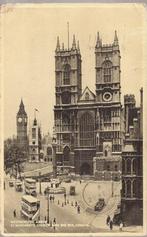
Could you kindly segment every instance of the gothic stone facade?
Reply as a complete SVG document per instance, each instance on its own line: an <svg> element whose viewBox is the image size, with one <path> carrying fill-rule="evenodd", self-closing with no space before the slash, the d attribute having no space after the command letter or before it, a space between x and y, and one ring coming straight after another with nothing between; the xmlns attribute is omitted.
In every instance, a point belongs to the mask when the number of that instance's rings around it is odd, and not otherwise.
<svg viewBox="0 0 147 237"><path fill-rule="evenodd" d="M141 88L141 99L140 108L136 107L135 102L135 97L132 95L127 95L124 97L125 113L125 135L124 146L122 152L122 190L121 195L122 217L125 222L130 225L138 225L143 224L143 92Z"/></svg>
<svg viewBox="0 0 147 237"><path fill-rule="evenodd" d="M87 86L82 93L82 63L79 42L76 42L74 35L73 39L72 47L64 50L64 45L60 48L59 37L57 40L57 45L55 53L55 72L56 84L55 82L56 104L54 110L55 128L57 139L57 164L66 167L73 167L75 172L79 174L91 174L95 173L100 179L106 172L106 179L108 179L114 174L119 175L121 167L121 156L122 144L121 125L122 127L121 119L122 107L121 109L120 94L121 94L120 87L120 53L118 40L116 32L112 45L103 45L98 33L95 49L95 59L96 81L95 95ZM102 170L97 168L101 166Z"/></svg>

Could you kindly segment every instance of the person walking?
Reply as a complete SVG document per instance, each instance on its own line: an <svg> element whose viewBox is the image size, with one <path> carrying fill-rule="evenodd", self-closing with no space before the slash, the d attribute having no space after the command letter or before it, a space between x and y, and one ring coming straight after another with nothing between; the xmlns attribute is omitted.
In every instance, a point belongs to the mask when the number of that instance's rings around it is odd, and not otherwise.
<svg viewBox="0 0 147 237"><path fill-rule="evenodd" d="M56 222L56 218L53 219L53 223L55 226Z"/></svg>
<svg viewBox="0 0 147 237"><path fill-rule="evenodd" d="M76 200L75 202L75 206L76 208L78 204Z"/></svg>
<svg viewBox="0 0 147 237"><path fill-rule="evenodd" d="M13 212L14 218L16 218L16 208Z"/></svg>
<svg viewBox="0 0 147 237"><path fill-rule="evenodd" d="M80 206L78 204L77 209L78 214L80 214Z"/></svg>
<svg viewBox="0 0 147 237"><path fill-rule="evenodd" d="M106 220L106 224L109 225L110 221L110 216L108 215Z"/></svg>
<svg viewBox="0 0 147 237"><path fill-rule="evenodd" d="M110 229L111 231L113 228L113 221L111 219L109 223Z"/></svg>
<svg viewBox="0 0 147 237"><path fill-rule="evenodd" d="M53 203L55 199L55 198L54 194L52 197Z"/></svg>
<svg viewBox="0 0 147 237"><path fill-rule="evenodd" d="M120 221L119 228L120 231L122 231L123 227L123 223L124 222Z"/></svg>

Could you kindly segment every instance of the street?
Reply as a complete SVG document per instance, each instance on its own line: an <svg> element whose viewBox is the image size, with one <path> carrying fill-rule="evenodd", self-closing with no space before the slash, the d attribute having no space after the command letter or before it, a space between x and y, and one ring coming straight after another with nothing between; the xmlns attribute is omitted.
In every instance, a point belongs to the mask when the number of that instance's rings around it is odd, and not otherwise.
<svg viewBox="0 0 147 237"><path fill-rule="evenodd" d="M63 194L58 194L54 195L55 199L49 202L49 226L45 220L47 216L47 198L44 194L44 191L48 184L47 182L41 183L41 194L39 194L39 183L37 183L37 197L40 201L40 223L36 225L32 222L29 222L20 215L21 203L21 198L24 192L16 192L14 187L9 187L8 182L8 178L5 179L4 204L4 217L5 215L4 231L7 233L24 233L28 232L33 233L42 232L46 233L53 232L85 233L90 232L88 233L110 232L109 228L106 224L106 219L109 214L113 219L114 212L120 199L120 183L116 182L114 184L114 195L112 198L112 186L110 182L105 183L105 185L103 181L82 181L82 184L78 181L73 181L70 183L66 183L64 182L60 185L66 188L66 202ZM98 198L104 195L106 200L106 205L101 212L95 212L93 206ZM71 185L74 185L76 189L76 196L70 196L69 191ZM119 227L114 225L113 232L119 232ZM76 201L80 207L80 213L77 212ZM16 217L14 217L13 212L16 208ZM53 224L53 219L56 218L56 224ZM90 192L92 188L93 192ZM105 193L104 190L108 190Z"/></svg>

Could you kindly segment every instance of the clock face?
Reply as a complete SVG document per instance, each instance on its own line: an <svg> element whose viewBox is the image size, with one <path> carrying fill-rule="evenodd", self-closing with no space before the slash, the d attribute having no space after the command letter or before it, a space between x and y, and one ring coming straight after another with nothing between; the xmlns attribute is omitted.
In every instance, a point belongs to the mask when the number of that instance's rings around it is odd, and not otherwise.
<svg viewBox="0 0 147 237"><path fill-rule="evenodd" d="M112 99L112 94L109 92L105 92L103 95L103 100L106 101L111 101Z"/></svg>
<svg viewBox="0 0 147 237"><path fill-rule="evenodd" d="M22 122L22 118L18 118L18 121L19 123Z"/></svg>

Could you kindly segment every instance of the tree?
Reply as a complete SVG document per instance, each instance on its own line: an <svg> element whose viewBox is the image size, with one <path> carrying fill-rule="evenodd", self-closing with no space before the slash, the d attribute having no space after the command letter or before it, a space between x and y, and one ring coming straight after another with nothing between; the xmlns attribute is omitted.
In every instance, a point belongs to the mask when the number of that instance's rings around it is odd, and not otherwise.
<svg viewBox="0 0 147 237"><path fill-rule="evenodd" d="M12 170L12 174L17 177L18 173L21 178L21 173L23 170L22 162L23 164L25 161L25 155L22 149L17 145L17 141L16 139L12 139L8 138L8 139L4 141L4 167L6 172L10 172L8 171Z"/></svg>

